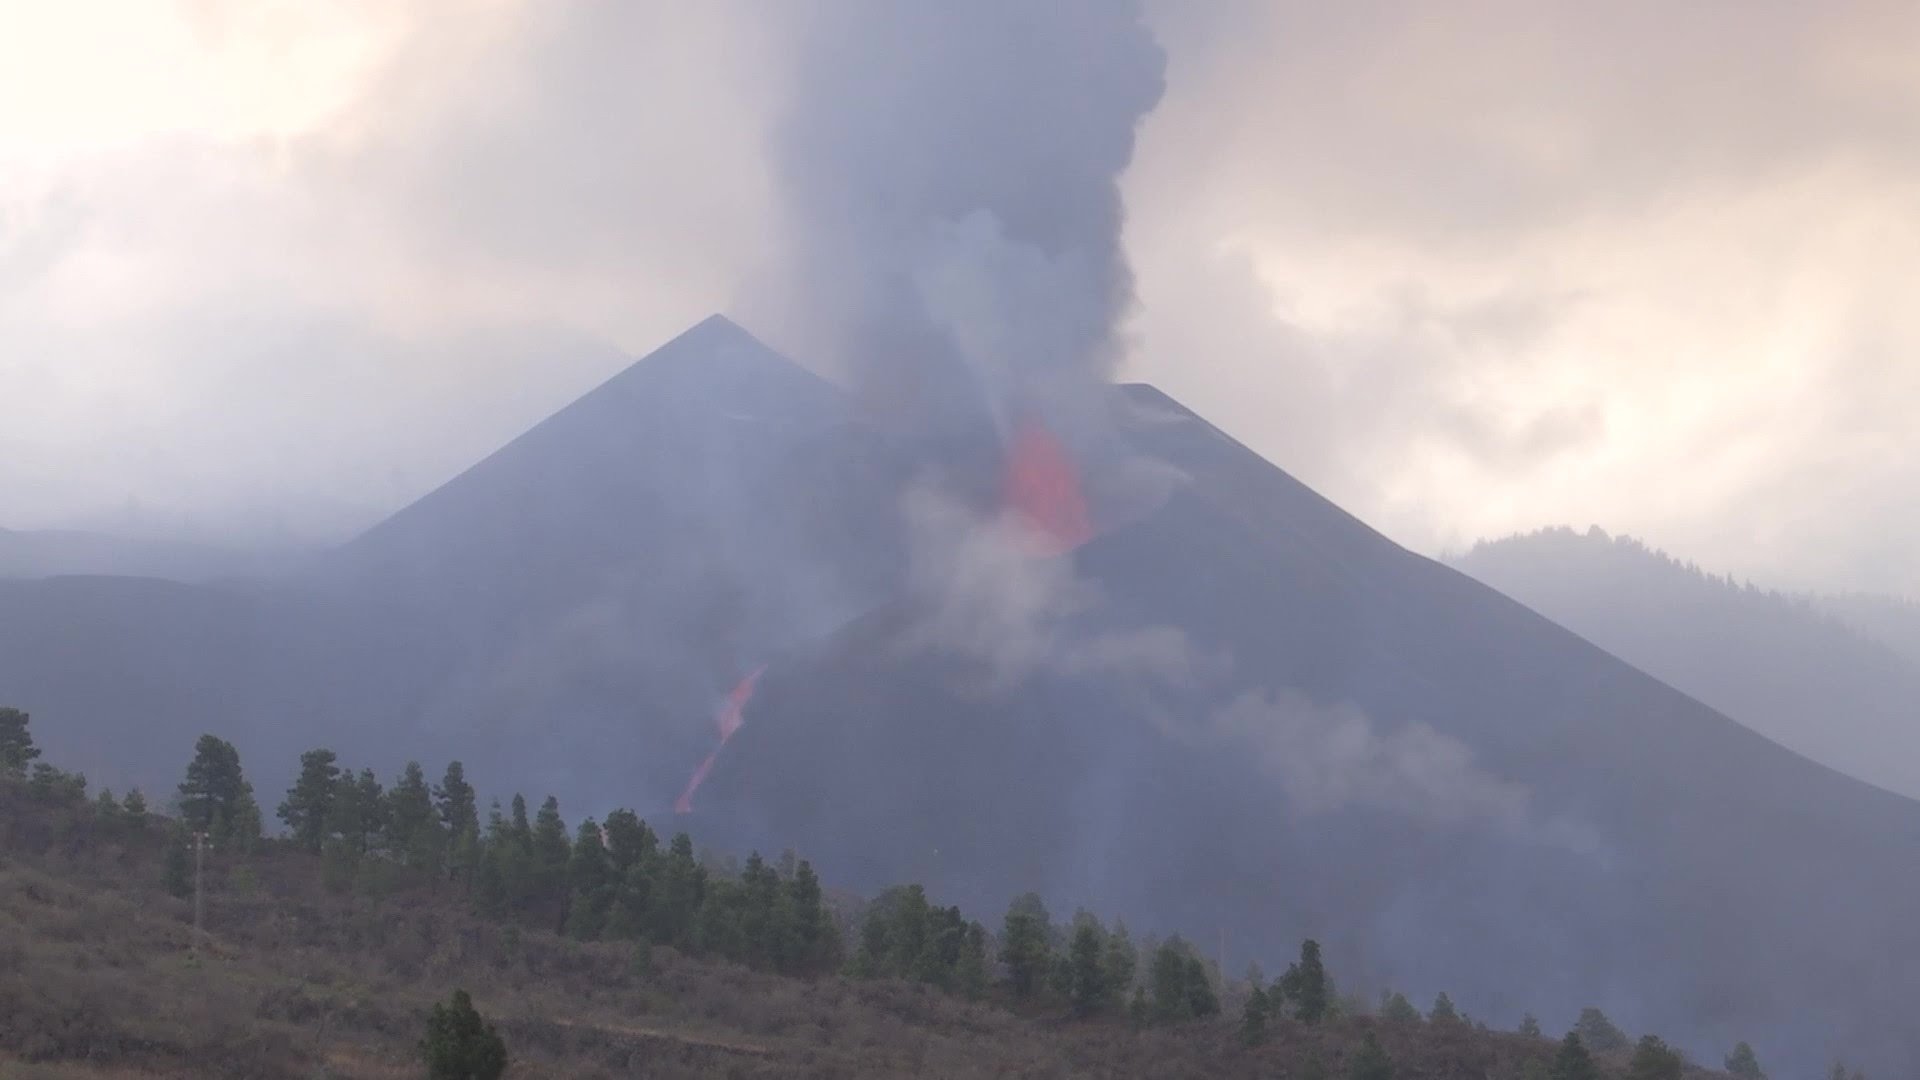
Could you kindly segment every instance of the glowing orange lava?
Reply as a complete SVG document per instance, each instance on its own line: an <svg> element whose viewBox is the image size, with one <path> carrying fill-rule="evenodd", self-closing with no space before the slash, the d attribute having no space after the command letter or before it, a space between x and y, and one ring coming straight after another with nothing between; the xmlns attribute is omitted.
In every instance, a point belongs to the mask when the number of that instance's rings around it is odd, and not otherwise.
<svg viewBox="0 0 1920 1080"><path fill-rule="evenodd" d="M716 711L715 722L719 737L719 743L697 768L690 778L686 788L675 802L674 809L677 814L691 813L693 796L714 766L721 751L733 735L743 726L745 708L756 690L758 681L765 669L763 664L749 673L729 692Z"/></svg>
<svg viewBox="0 0 1920 1080"><path fill-rule="evenodd" d="M1030 421L1020 426L1007 452L1003 483L1003 504L1026 519L1042 542L1042 554L1057 555L1070 551L1093 539L1094 531L1087 501L1081 487L1079 470L1065 446L1042 425Z"/></svg>

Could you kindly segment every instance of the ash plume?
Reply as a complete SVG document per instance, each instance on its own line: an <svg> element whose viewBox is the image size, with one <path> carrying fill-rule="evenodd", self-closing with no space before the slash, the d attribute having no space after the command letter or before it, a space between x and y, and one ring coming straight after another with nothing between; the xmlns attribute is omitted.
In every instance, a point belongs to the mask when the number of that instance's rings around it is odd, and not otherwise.
<svg viewBox="0 0 1920 1080"><path fill-rule="evenodd" d="M961 438L991 429L1003 438L1019 416L1036 413L1083 454L1104 433L1102 386L1120 359L1116 326L1133 301L1133 280L1121 247L1122 205L1116 181L1133 157L1136 125L1163 94L1165 56L1134 3L1081 0L1036 5L1009 0L949 5L860 0L849 3L792 5L781 10L793 46L786 109L775 127L770 157L785 230L778 284L806 343L820 356L833 358L870 408L938 437Z"/></svg>

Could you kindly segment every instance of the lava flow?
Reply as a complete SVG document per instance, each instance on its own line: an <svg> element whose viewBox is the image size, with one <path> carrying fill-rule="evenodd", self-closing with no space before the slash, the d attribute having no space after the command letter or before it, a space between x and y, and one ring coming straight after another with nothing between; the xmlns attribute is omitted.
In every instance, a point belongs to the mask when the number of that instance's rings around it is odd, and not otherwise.
<svg viewBox="0 0 1920 1080"><path fill-rule="evenodd" d="M692 774L684 791L676 801L674 809L677 814L691 813L693 796L715 764L722 749L744 723L744 709L754 694L758 681L765 669L763 665L751 671L730 691L717 710L714 721L719 734L719 743Z"/></svg>

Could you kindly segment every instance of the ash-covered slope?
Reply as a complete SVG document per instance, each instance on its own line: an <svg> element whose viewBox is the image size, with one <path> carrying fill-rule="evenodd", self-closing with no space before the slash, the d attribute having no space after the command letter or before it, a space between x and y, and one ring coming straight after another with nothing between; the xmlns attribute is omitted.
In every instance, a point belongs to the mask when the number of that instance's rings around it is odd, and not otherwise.
<svg viewBox="0 0 1920 1080"><path fill-rule="evenodd" d="M1463 575L1404 551L1148 387L1123 391L1162 422L1135 425L1128 438L1189 474L1185 488L1151 517L1098 538L1073 555L1078 577L1105 597L1049 639L1067 661L1036 664L1012 682L987 677L978 659L912 647L929 615L908 602L880 611L772 671L707 792L706 823L764 842L788 842L862 887L907 878L982 904L1031 887L1163 929L1226 933L1230 964L1276 960L1303 935L1319 936L1353 978L1429 994L1447 988L1477 1013L1513 1020L1521 1009L1601 1007L1630 1026L1681 1037L1703 1055L1748 1037L1772 1060L1813 1067L1839 1053L1904 1069L1917 1059L1900 1004L1920 993L1920 975L1896 959L1920 948L1910 911L1920 899L1920 807L1793 755ZM1179 639L1194 662L1192 677L1152 678L1154 658L1123 646ZM1134 659L1102 667L1084 660L1111 645Z"/></svg>

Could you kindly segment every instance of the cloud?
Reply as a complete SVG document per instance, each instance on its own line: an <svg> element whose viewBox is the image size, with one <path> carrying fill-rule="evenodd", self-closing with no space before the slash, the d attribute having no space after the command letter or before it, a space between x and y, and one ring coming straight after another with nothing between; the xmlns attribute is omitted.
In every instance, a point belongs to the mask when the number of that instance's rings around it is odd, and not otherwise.
<svg viewBox="0 0 1920 1080"><path fill-rule="evenodd" d="M1023 307L921 257L995 235L959 209L872 214L891 188L989 196L1001 246L1037 280L1088 281L1062 335L1022 333L1039 354L1089 349L1164 387L1401 541L1427 551L1538 524L1597 522L1760 581L1920 591L1914 412L1920 407L1920 324L1902 290L1920 271L1920 82L1905 52L1920 17L1906 4L1692 6L1493 3L1438 19L1415 3L1151 3L1148 38L1105 5L1062 5L1037 27L1028 61L1064 32L1103 46L1049 89L1046 65L998 57L1000 37L956 31L931 13L874 30L862 6L494 2L329 7L198 4L180 25L130 10L45 19L1 64L7 100L71 104L56 123L0 111L0 506L16 528L103 514L134 498L181 519L228 522L266 506L335 533L378 516L617 368L715 309L733 310L772 341L822 364L845 353L845 314L873 298L871 279L821 272L810 294L786 284L833 259L834 219L898 240L955 324L987 310L1018 327ZM950 65L929 68L917 109L859 111L862 78L951 29ZM1019 190L1003 165L1059 145L1093 170ZM941 91L989 88L977 131L933 109ZM93 41L113 26L135 27L146 51L117 64ZM1098 234L1124 207L1124 251L1062 238ZM894 156L817 154L835 140L900 148ZM1126 310L1122 255L1139 304L1118 335L1098 329ZM1123 166L1122 199L1078 197ZM1091 102L1117 121L1078 127L1065 118ZM471 343L503 337L523 344L475 361ZM1059 106L1022 114L1036 81ZM971 351L1001 354L1029 347L989 336Z"/></svg>
<svg viewBox="0 0 1920 1080"><path fill-rule="evenodd" d="M1912 8L1893 4L1747 9L1495 4L1437 20L1415 4L1226 5L1197 20L1180 4L1156 10L1169 53L1169 95L1148 123L1126 189L1142 305L1131 374L1156 381L1397 539L1427 551L1549 521L1630 529L1715 566L1783 583L1920 589L1920 558L1835 539L1915 535L1920 515L1882 496L1913 487L1914 442L1888 413L1920 407L1920 328L1889 284L1920 273L1914 178L1920 167L1920 85L1887 48L1915 32Z"/></svg>
<svg viewBox="0 0 1920 1080"><path fill-rule="evenodd" d="M159 117L143 135L96 124L99 140L54 149L0 121L0 431L8 432L0 490L10 526L105 522L167 532L179 520L213 531L272 532L274 519L306 536L334 537L369 523L488 452L651 347L727 303L757 241L760 192L752 35L735 8L646 9L613 3L416 6L403 26L379 15L381 48L360 60L329 107L294 109L304 126L280 131L281 113L211 123L192 109ZM202 5L192 31L208 41L206 63L278 42L285 28L264 15ZM156 509L128 520L129 503Z"/></svg>

